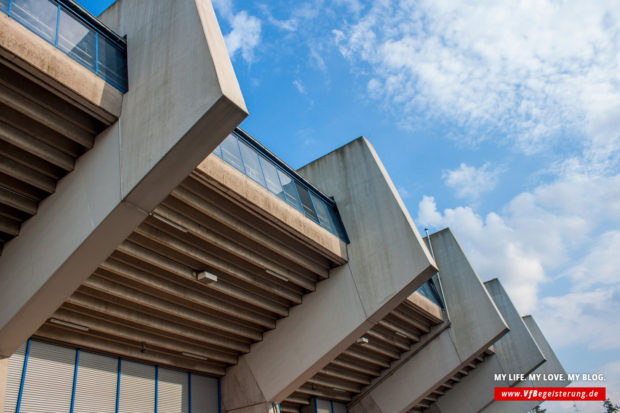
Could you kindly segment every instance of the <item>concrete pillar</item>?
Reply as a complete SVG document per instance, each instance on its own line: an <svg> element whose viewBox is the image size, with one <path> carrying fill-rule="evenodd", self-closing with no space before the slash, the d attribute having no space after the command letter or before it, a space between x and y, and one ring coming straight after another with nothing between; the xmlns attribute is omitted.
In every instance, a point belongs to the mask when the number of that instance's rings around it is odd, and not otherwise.
<svg viewBox="0 0 620 413"><path fill-rule="evenodd" d="M129 91L124 95L120 119L96 138L94 148L78 159L74 171L58 183L56 192L41 203L38 213L23 225L19 236L6 245L0 258L0 355L9 356L49 317L116 247L191 171L209 153L247 116L244 101L237 83L211 3L207 0L152 1L148 0L118 0L100 18L118 33L128 37L128 53Z"/></svg>
<svg viewBox="0 0 620 413"><path fill-rule="evenodd" d="M504 374L508 375L527 374L542 364L546 360L501 284L496 278L485 283L485 287L508 325L510 331L493 344L494 354L488 357L435 403L438 411L447 413L457 411L465 413L473 413L478 412L493 401L495 387L505 387L514 385L516 380L495 381L495 374Z"/></svg>
<svg viewBox="0 0 620 413"><path fill-rule="evenodd" d="M471 266L458 243L448 228L431 235L431 242L439 270L450 327L442 331L437 337L416 353L405 358L394 366L384 378L348 406L352 413L378 412L383 413L401 413L405 412L422 400L429 392L452 376L466 364L496 341L508 331L508 327L475 271Z"/></svg>
<svg viewBox="0 0 620 413"><path fill-rule="evenodd" d="M266 402L280 402L330 362L420 286L436 271L433 261L402 201L373 148L366 139L360 138L302 168L300 172L319 188L335 198L351 242L347 249L349 262L331 270L328 279L319 283L315 292L305 296L301 305L292 308L289 316L279 321L275 330L266 333L262 341L253 345L250 352L242 357L237 365L229 369L222 381L223 411L239 411L244 407Z"/></svg>
<svg viewBox="0 0 620 413"><path fill-rule="evenodd" d="M9 357L0 357L0 409L4 409L5 404L6 390L8 377L8 373Z"/></svg>
<svg viewBox="0 0 620 413"><path fill-rule="evenodd" d="M534 374L563 374L566 378L566 372L537 324L532 316L523 316L523 321L542 352L546 361L530 373ZM529 411L541 403L540 401L494 401L480 412L485 413L521 413ZM570 384L570 380L543 381L527 380L514 385L517 387L565 387Z"/></svg>

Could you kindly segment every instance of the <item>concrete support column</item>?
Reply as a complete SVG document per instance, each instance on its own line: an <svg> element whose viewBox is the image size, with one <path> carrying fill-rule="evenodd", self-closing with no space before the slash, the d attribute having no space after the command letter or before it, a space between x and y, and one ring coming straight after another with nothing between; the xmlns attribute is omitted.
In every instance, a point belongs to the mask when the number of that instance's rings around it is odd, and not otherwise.
<svg viewBox="0 0 620 413"><path fill-rule="evenodd" d="M486 288L510 329L508 333L493 344L494 354L489 356L457 384L438 400L435 404L438 411L447 413L457 411L465 413L477 413L494 400L494 388L500 386L505 387L515 385L515 379L501 381L495 380L495 374L505 374L507 378L511 375L522 374L526 375L539 366L545 361L544 356L498 279L494 279L484 283Z"/></svg>
<svg viewBox="0 0 620 413"><path fill-rule="evenodd" d="M0 409L4 409L5 404L6 390L8 377L8 373L9 357L0 357Z"/></svg>
<svg viewBox="0 0 620 413"><path fill-rule="evenodd" d="M349 407L350 413L404 413L421 401L425 396L450 377L507 332L508 327L475 271L471 266L458 243L448 228L431 235L431 240L442 284L445 302L449 317L450 327L444 330L433 340L410 357L395 365L391 371L359 398L353 401Z"/></svg>
<svg viewBox="0 0 620 413"><path fill-rule="evenodd" d="M153 1L149 0L118 0L100 18L118 33L128 38L129 91L124 95L120 119L96 138L94 148L77 160L74 171L60 181L55 192L41 203L37 214L22 226L20 235L6 245L0 258L0 356L9 356L52 314L116 247L248 114L232 68L210 0Z"/></svg>
<svg viewBox="0 0 620 413"><path fill-rule="evenodd" d="M328 279L319 283L315 292L304 296L303 303L293 308L288 317L278 321L276 329L266 333L262 341L253 345L250 352L239 359L239 364L229 369L222 381L222 399L224 412L240 412L245 407L267 402L280 402L288 396L353 343L427 280L436 270L432 259L375 151L366 139L360 138L302 168L300 172L319 188L335 198L351 242L347 249L349 263L331 270Z"/></svg>

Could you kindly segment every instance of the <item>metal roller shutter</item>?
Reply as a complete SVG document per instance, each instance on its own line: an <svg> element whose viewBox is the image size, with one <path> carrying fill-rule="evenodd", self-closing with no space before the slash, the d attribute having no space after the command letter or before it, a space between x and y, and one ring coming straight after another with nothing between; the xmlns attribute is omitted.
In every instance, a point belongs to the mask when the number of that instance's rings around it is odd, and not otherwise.
<svg viewBox="0 0 620 413"><path fill-rule="evenodd" d="M336 402L333 402L333 412L331 413L347 413L347 409L345 404L340 403Z"/></svg>
<svg viewBox="0 0 620 413"><path fill-rule="evenodd" d="M155 367L143 364L123 360L121 364L121 373L119 395L119 412L126 412L130 413L143 412L153 412L155 399Z"/></svg>
<svg viewBox="0 0 620 413"><path fill-rule="evenodd" d="M74 376L76 351L68 348L32 341L30 349L24 384L21 406L21 411L30 413L43 412L68 412L70 408Z"/></svg>
<svg viewBox="0 0 620 413"><path fill-rule="evenodd" d="M316 413L331 413L331 402L327 400L319 399L317 397L316 402Z"/></svg>
<svg viewBox="0 0 620 413"><path fill-rule="evenodd" d="M219 404L218 399L218 379L202 376L191 374L191 413L218 413Z"/></svg>
<svg viewBox="0 0 620 413"><path fill-rule="evenodd" d="M181 412L185 413L189 411L188 405L189 397L188 373L163 368L159 368L158 379L157 411L165 413Z"/></svg>
<svg viewBox="0 0 620 413"><path fill-rule="evenodd" d="M9 359L5 399L4 412L8 413L11 412L15 412L21 380L26 348L26 344L23 344Z"/></svg>
<svg viewBox="0 0 620 413"><path fill-rule="evenodd" d="M115 413L118 369L118 359L81 351L79 357L76 383L74 412L84 412Z"/></svg>

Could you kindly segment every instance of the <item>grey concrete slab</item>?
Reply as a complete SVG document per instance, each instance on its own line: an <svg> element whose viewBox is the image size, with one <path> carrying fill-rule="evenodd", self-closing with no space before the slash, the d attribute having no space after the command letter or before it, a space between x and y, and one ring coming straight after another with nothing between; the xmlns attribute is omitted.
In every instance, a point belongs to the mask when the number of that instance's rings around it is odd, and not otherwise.
<svg viewBox="0 0 620 413"><path fill-rule="evenodd" d="M349 406L352 413L360 413L370 410L385 413L402 413L407 411L424 398L430 391L453 375L474 357L504 335L508 330L507 325L458 243L448 228L431 235L431 241L441 280L450 326L406 361L396 365L395 369L386 377Z"/></svg>
<svg viewBox="0 0 620 413"><path fill-rule="evenodd" d="M566 378L566 372L533 317L529 315L523 317L523 321L545 357L546 361L530 373L534 374L563 374ZM504 401L494 401L480 412L485 413L523 413L532 409L542 402L537 401L520 401L516 402ZM528 380L517 383L514 387L565 387L570 384L570 380L541 381L543 380Z"/></svg>
<svg viewBox="0 0 620 413"><path fill-rule="evenodd" d="M182 0L171 2L156 2L144 0L120 0L103 14L104 22L128 38L129 92L123 97L121 118L96 138L95 147L79 159L73 172L59 182L55 193L42 202L36 215L24 224L19 236L6 245L0 258L0 355L9 356L45 321L172 189L181 182L206 155L212 151L247 114L211 3L207 0Z"/></svg>
<svg viewBox="0 0 620 413"><path fill-rule="evenodd" d="M495 387L505 387L514 385L517 381L509 377L519 374L527 374L531 372L545 361L544 356L501 284L496 278L484 284L491 297L508 325L510 331L493 344L494 354L488 357L435 403L441 412L454 412L473 413L478 412L493 401ZM505 380L495 381L495 374L505 374Z"/></svg>
<svg viewBox="0 0 620 413"><path fill-rule="evenodd" d="M222 394L224 411L234 411L248 405L283 400L352 344L372 326L403 301L436 271L433 260L375 151L366 139L360 138L302 168L300 172L321 190L334 196L351 242L347 247L349 263L330 270L329 279L319 283L315 292L304 296L303 303L292 309L288 317L278 321L276 329L265 334L263 341L255 344L239 365L229 369L222 381ZM261 392L242 395L248 379L256 383L250 387Z"/></svg>

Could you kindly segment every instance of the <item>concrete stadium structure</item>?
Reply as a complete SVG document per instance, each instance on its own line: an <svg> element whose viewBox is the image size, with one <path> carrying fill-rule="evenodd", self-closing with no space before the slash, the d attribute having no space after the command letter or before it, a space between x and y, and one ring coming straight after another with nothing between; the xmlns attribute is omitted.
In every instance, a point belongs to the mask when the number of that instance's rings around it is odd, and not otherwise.
<svg viewBox="0 0 620 413"><path fill-rule="evenodd" d="M96 19L70 0L0 0L0 399L5 412L277 412L493 412L526 411L534 405L493 401L494 386L550 385L546 383L494 382L494 373L563 372L562 368L531 316L521 319L498 280L482 283L449 228L422 238L371 143L361 137L295 171L237 126L248 114L210 0L119 0Z"/></svg>

